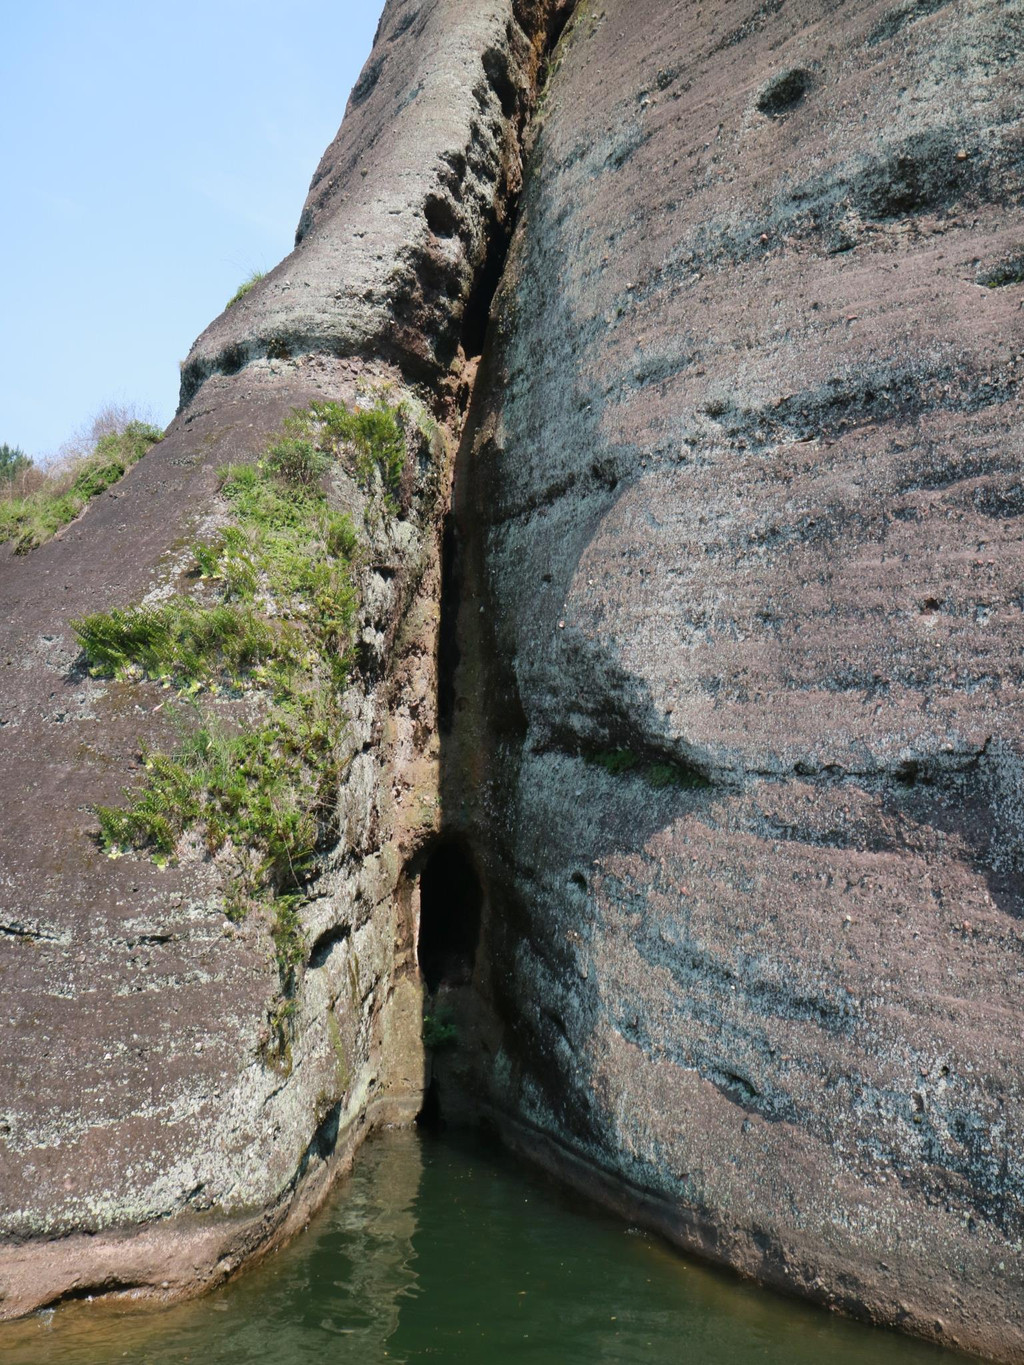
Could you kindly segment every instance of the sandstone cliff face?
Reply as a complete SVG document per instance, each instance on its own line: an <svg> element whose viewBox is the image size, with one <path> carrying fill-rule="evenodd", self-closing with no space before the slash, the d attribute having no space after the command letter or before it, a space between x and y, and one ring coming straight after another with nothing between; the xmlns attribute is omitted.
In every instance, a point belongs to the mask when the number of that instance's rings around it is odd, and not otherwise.
<svg viewBox="0 0 1024 1365"><path fill-rule="evenodd" d="M0 1057L0 1317L89 1292L172 1297L211 1284L300 1224L372 1122L412 1119L421 1103L423 1067L412 905L402 868L437 827L437 758L434 663L439 591L440 525L466 390L466 357L479 352L493 241L500 241L520 173L520 143L548 33L545 7L393 0L338 137L316 175L292 256L201 336L183 369L182 408L163 443L57 539L22 558L5 551L0 569L3 651L0 963L6 1022ZM162 871L142 853L110 861L97 846L95 804L114 804L146 782L142 752L172 752L192 723L187 708L157 682L90 677L71 624L92 613L199 592L193 543L208 540L229 515L217 470L227 463L256 461L290 412L317 399L364 405L377 399L405 407L405 464L399 508L340 460L324 484L332 507L348 511L358 531L357 584L361 604L351 641L358 663L342 702L347 715L333 822L338 838L302 891L298 966L285 982L276 964L272 918L260 912L230 923L231 868L186 839L176 864ZM203 703L206 720L239 723L230 699Z"/></svg>
<svg viewBox="0 0 1024 1365"><path fill-rule="evenodd" d="M212 1283L298 1226L371 1123L413 1116L424 1086L416 937L423 909L428 986L458 1015L461 1048L436 1060L442 1108L488 1113L522 1149L703 1255L827 1304L1002 1358L1024 1361L1020 1317L1021 509L1022 128L1017 60L1024 35L1019 3L840 4L585 0L547 62L570 6L497 0L391 0L345 121L315 177L292 255L200 337L183 370L182 408L165 441L55 542L0 565L4 652L1 967L8 1024L0 1059L0 1316L89 1291L175 1296ZM360 607L333 846L307 886L286 1050L268 1048L283 992L267 917L225 922L225 864L186 848L176 867L100 854L92 809L145 780L137 756L177 736L159 684L90 678L69 624L88 613L193 590L191 547L227 516L218 467L257 458L290 411L322 398L357 405L376 394L407 405L405 482L397 511L341 461L324 486L361 528ZM454 526L441 535L455 462Z"/></svg>
<svg viewBox="0 0 1024 1365"><path fill-rule="evenodd" d="M476 1003L461 1006L481 1045L462 1077L528 1151L705 1255L825 1303L1005 1359L1023 1360L1021 1099L1022 729L1022 202L1024 159L1020 75L1024 14L1018 4L721 4L610 0L578 8L538 115L524 198L456 481L464 570L453 731L443 738L444 820L474 840L487 891Z"/></svg>

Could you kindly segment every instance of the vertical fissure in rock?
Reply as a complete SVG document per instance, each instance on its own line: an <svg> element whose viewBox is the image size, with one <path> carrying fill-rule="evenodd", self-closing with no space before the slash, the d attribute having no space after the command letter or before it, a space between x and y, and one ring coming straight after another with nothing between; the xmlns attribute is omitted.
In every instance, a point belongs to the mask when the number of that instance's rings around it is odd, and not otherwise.
<svg viewBox="0 0 1024 1365"><path fill-rule="evenodd" d="M576 0L546 0L539 18L535 8L518 4L513 6L515 18L523 33L532 40L534 56L530 78L530 97L521 103L507 67L492 50L484 53L483 64L487 80L497 96L504 116L513 125L514 159L522 168L526 159L537 102L548 78L552 55L575 9ZM463 309L460 340L463 355L470 360L478 359L484 351L493 299L503 274L519 211L523 171L511 176L506 164L503 188L497 195L490 221L483 258L478 266Z"/></svg>
<svg viewBox="0 0 1024 1365"><path fill-rule="evenodd" d="M503 205L495 205L485 255L469 292L462 316L460 344L463 355L472 366L463 392L449 502L442 529L437 678L437 723L441 735L451 734L456 708L455 676L460 660L457 624L461 605L464 564L463 534L454 506L454 488L459 476L459 455L466 449L465 432L481 357L486 349L491 309L505 267L520 208L521 187L514 193L508 193ZM521 162L525 160L537 101L550 73L552 55L575 10L576 0L545 4L546 17L534 70L533 88L529 106L516 131L516 154ZM525 5L514 5L515 18L525 32L537 32L541 24Z"/></svg>
<svg viewBox="0 0 1024 1365"><path fill-rule="evenodd" d="M457 453L465 447L462 438L472 399L479 362L486 348L492 304L503 274L519 211L522 187L514 193L506 191L505 203L494 205L484 258L478 268L463 309L459 346L469 369L459 412ZM437 680L437 706L438 728L442 735L451 733L455 710L455 675L460 659L457 624L460 609L463 562L460 531L454 510L450 504L442 529ZM575 0L570 4L548 6L546 33L537 59L530 105L516 132L516 157L524 160L537 99L548 75L551 56L575 8ZM526 32L537 26L516 8L516 17ZM452 489L458 476L458 467L452 469ZM428 206L428 219L437 210Z"/></svg>
<svg viewBox="0 0 1024 1365"><path fill-rule="evenodd" d="M458 707L457 672L464 661L458 622L465 606L467 563L475 559L474 526L459 516L457 490L464 480L477 376L485 372L492 303L502 280L520 209L523 178L538 97L549 73L552 54L576 6L572 3L514 7L516 21L533 42L529 99L518 104L506 71L484 60L488 80L499 96L506 118L514 121L514 142L502 184L491 211L484 255L476 270L460 319L459 348L465 367L456 427L456 452L450 473L449 503L441 531L439 620L437 648L437 724L443 750L450 750ZM439 838L419 868L418 964L424 988L425 1091L419 1122L426 1127L440 1126L446 1116L440 1093L441 1077L459 1069L446 1054L468 1047L476 1013L469 1000L486 902L485 887L469 845L461 814L442 801ZM431 211L437 227L444 228L434 205Z"/></svg>
<svg viewBox="0 0 1024 1365"><path fill-rule="evenodd" d="M455 676L460 657L457 628L461 592L462 570L460 559L460 542L456 527L454 512L449 510L444 519L441 548L441 582L439 612L437 671L437 724L441 736L450 734L454 720L456 699Z"/></svg>

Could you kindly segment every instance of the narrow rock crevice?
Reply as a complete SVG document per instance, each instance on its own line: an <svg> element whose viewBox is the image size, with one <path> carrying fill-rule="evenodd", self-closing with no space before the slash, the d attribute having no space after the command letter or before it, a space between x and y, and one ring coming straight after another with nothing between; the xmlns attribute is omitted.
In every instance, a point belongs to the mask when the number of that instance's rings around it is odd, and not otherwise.
<svg viewBox="0 0 1024 1365"><path fill-rule="evenodd" d="M441 556L441 586L438 640L437 675L437 719L439 732L443 736L450 733L454 720L456 700L455 677L460 659L457 624L459 615L463 567L460 541L454 516L450 510L446 515L442 533Z"/></svg>

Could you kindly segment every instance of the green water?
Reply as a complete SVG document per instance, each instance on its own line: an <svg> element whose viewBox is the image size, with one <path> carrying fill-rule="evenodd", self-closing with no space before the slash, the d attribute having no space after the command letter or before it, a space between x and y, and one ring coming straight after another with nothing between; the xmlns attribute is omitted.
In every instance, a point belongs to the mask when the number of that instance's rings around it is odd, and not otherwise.
<svg viewBox="0 0 1024 1365"><path fill-rule="evenodd" d="M487 1365L629 1365L749 1365L953 1365L964 1358L761 1292L679 1257L660 1242L580 1203L499 1152L470 1142L402 1131L382 1133L363 1146L351 1178L341 1183L327 1208L295 1243L231 1285L197 1302L145 1314L83 1303L0 1329L0 1359L7 1365L186 1365L398 1365L402 1362Z"/></svg>

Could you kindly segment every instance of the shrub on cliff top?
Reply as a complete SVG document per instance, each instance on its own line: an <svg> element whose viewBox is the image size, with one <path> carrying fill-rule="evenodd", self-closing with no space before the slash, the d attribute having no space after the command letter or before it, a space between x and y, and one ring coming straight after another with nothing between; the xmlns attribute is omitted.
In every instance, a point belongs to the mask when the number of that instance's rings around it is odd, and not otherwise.
<svg viewBox="0 0 1024 1365"><path fill-rule="evenodd" d="M73 449L49 469L37 471L38 479L34 487L24 491L18 487L20 480L11 480L0 486L0 543L13 540L16 553L24 553L45 542L82 512L91 500L120 479L164 435L159 429L146 422L133 418L103 431L83 449Z"/></svg>
<svg viewBox="0 0 1024 1365"><path fill-rule="evenodd" d="M0 483L12 483L15 477L28 469L32 463L29 457L18 447L3 443L0 447Z"/></svg>

